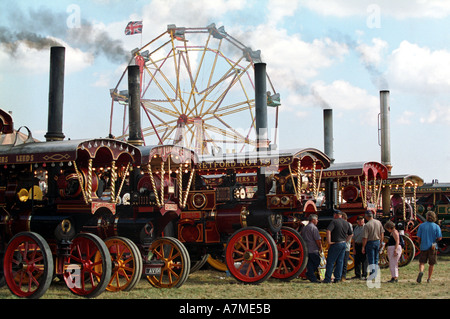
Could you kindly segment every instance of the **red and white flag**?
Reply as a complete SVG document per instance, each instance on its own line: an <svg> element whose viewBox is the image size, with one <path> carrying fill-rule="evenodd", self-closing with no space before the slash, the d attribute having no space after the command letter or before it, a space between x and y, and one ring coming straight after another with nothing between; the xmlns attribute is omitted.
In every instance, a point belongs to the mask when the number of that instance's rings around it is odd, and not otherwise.
<svg viewBox="0 0 450 319"><path fill-rule="evenodd" d="M141 21L130 21L126 27L125 30L125 35L129 35L138 34L142 33L143 26L143 22Z"/></svg>

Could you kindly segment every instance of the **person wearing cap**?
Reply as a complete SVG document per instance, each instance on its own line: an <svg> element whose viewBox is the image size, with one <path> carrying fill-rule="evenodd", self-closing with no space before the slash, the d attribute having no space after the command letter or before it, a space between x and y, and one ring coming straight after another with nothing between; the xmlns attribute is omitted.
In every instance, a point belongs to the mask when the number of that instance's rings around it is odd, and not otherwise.
<svg viewBox="0 0 450 319"><path fill-rule="evenodd" d="M318 266L320 265L320 256L319 252L322 252L322 246L321 239L319 231L317 227L318 222L318 218L317 214L311 214L308 218L309 222L306 226L302 228L301 233L302 238L305 240L308 250L308 260L306 268L306 275L307 279L314 283L320 283L315 274L318 270Z"/></svg>
<svg viewBox="0 0 450 319"><path fill-rule="evenodd" d="M346 247L346 242L351 239L353 233L349 223L342 218L342 212L337 210L334 213L333 219L330 223L328 227L326 232L327 236L327 241L329 246L326 265L325 279L324 279L323 283L330 283L332 274L334 274L335 279L334 280L335 283L340 282L342 277L343 264Z"/></svg>
<svg viewBox="0 0 450 319"><path fill-rule="evenodd" d="M367 276L367 268L368 264L367 261L366 254L362 252L362 245L364 230L364 226L365 222L364 217L361 215L357 217L357 224L353 231L353 239L352 237L353 251L355 252L354 259L355 267L354 265L355 272L355 276L351 279L360 279L365 280Z"/></svg>
<svg viewBox="0 0 450 319"><path fill-rule="evenodd" d="M384 240L384 228L381 222L373 217L373 212L368 209L365 213L365 218L367 219L367 223L365 223L364 228L363 241L362 252L366 254L368 262L368 264L371 269L370 274L373 274L377 270L378 264L380 247Z"/></svg>

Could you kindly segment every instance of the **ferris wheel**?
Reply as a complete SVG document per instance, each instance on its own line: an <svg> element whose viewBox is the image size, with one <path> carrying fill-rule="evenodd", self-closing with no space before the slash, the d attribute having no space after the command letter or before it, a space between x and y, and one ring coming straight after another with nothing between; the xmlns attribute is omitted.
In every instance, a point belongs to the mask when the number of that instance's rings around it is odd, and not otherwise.
<svg viewBox="0 0 450 319"><path fill-rule="evenodd" d="M215 23L206 27L196 28L177 27L169 24L166 31L140 48L132 51L133 55L131 62L140 66L141 76L141 117L143 124L142 131L146 144L175 144L195 150L199 154L206 154L223 151L241 152L246 148L252 149L256 146L254 84L254 63L261 62L261 51L253 51L225 31L224 27L216 28ZM126 123L128 96L125 70L115 88L110 91L112 99L110 132L112 132L114 114L122 118L122 131L115 135L119 138L126 138L128 133ZM276 143L276 134L279 100L279 96L267 75L267 105L274 108L270 113L274 122L271 127L275 128L271 141ZM124 109L120 112L113 113L117 104Z"/></svg>

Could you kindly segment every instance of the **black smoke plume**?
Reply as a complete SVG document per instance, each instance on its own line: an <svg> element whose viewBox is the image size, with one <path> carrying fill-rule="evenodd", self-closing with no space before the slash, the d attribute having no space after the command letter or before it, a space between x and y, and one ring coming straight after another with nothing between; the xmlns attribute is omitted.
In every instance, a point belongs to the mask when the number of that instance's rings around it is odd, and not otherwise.
<svg viewBox="0 0 450 319"><path fill-rule="evenodd" d="M112 39L106 31L100 30L87 21L82 19L79 26L71 27L67 26L67 21L69 14L64 12L53 12L48 8L43 7L36 9L31 9L27 12L22 12L17 8L13 9L7 14L11 27L9 28L0 25L0 45L4 51L11 55L12 57L16 57L18 48L21 44L37 50L48 50L51 46L62 45L58 38L75 48L90 52L96 57L103 56L113 62L117 62L121 63L129 59L129 52L125 50L120 40Z"/></svg>

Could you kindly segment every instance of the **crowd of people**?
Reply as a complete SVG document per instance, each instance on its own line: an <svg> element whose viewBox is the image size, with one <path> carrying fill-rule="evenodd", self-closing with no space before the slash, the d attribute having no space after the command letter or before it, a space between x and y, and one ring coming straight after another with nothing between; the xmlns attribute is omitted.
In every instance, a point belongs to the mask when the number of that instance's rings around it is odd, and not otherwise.
<svg viewBox="0 0 450 319"><path fill-rule="evenodd" d="M301 229L301 234L306 243L308 250L308 262L306 268L306 278L313 283L336 283L347 279L347 264L352 246L354 253L354 275L351 279L367 280L369 278L374 278L377 274L380 251L384 244L384 235L386 230L390 235L386 245L391 277L388 283L398 283L399 269L398 263L405 244L403 239L392 221L386 222L384 226L374 216L372 211L367 210L364 216L358 216L355 228L347 220L347 214L335 209L332 220L326 229L326 239L328 246L324 278L321 282L318 271L321 261L324 257L321 237L317 227L319 215L311 214L308 219L308 224ZM417 233L420 245L419 264L419 273L416 281L421 284L426 262L429 264L427 282L430 284L434 266L437 262L437 252L436 243L443 238L440 228L436 223L436 214L430 210L426 215L426 222L420 224Z"/></svg>

